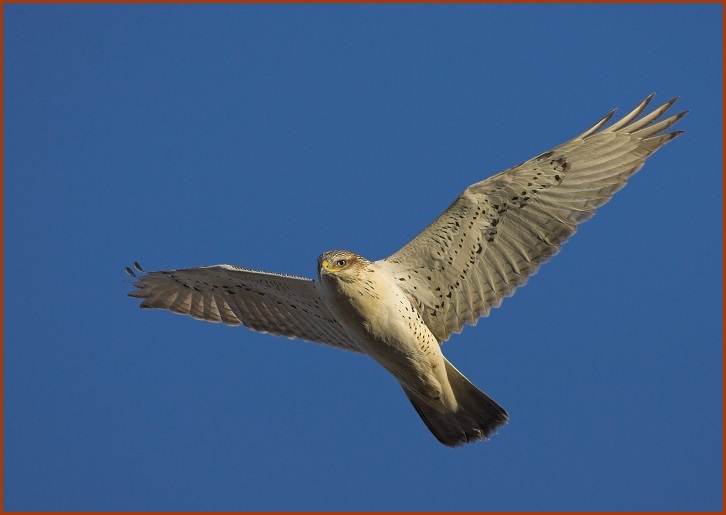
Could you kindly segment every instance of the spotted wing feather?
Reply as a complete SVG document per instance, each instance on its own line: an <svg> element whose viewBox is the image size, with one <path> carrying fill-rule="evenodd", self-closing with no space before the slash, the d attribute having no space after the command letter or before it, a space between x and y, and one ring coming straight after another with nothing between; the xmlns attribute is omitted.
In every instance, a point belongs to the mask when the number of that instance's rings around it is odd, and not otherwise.
<svg viewBox="0 0 726 515"><path fill-rule="evenodd" d="M214 266L151 272L141 276L133 285L137 288L130 296L144 299L139 307L165 309L198 319L235 326L241 324L256 331L327 344L358 352L357 347L348 338L343 328L326 306L313 280L301 277L263 272L227 265Z"/></svg>
<svg viewBox="0 0 726 515"><path fill-rule="evenodd" d="M677 99L672 100L636 121L651 99L653 94L622 119L600 131L612 116L612 112L583 134L526 162L468 187L440 217L399 251L379 263L386 267L400 280L400 284L416 299L425 321L441 343L454 332L460 332L465 323L473 324L525 282L575 231L578 224L590 218L598 207L608 201L644 163L645 159L682 132L664 132L681 118L685 112L658 121Z"/></svg>

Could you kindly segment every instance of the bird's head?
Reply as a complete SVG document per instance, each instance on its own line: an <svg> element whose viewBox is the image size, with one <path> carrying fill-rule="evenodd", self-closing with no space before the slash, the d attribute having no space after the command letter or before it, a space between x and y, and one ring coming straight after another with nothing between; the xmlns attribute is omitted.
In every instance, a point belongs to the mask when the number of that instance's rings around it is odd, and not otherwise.
<svg viewBox="0 0 726 515"><path fill-rule="evenodd" d="M318 274L321 281L324 276L337 278L344 281L350 282L355 280L366 265L369 262L357 254L347 251L341 250L333 250L321 254L318 259Z"/></svg>

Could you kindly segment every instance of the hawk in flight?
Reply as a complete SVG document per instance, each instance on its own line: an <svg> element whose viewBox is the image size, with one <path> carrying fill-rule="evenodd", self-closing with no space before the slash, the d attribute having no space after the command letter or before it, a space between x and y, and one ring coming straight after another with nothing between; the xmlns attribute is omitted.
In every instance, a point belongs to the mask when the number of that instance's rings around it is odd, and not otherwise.
<svg viewBox="0 0 726 515"><path fill-rule="evenodd" d="M383 260L371 261L350 251L336 250L323 253L317 260L318 279L258 271L230 265L221 265L144 273L138 263L133 264L139 275L130 296L142 299L141 307L165 309L199 319L231 325L244 325L253 330L330 345L370 356L394 376L428 428L441 443L452 447L486 438L509 419L506 411L469 381L443 355L439 346L467 323L474 324L537 271L539 265L558 252L563 242L628 180L654 152L682 131L665 132L687 112L661 118L677 98L639 118L654 95L649 96L622 119L604 128L614 110L581 135L525 162L468 187L437 219L401 249Z"/></svg>

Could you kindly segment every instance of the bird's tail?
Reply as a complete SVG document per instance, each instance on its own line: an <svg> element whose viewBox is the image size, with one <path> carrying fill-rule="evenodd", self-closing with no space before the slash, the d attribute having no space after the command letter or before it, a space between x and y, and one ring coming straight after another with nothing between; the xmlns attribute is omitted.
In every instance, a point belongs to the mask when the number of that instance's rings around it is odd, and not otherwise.
<svg viewBox="0 0 726 515"><path fill-rule="evenodd" d="M475 386L452 365L449 361L444 358L447 375L458 404L457 410L441 412L436 410L404 386L404 391L418 413L429 429L440 442L450 447L458 446L465 443L487 438L496 431L497 427L508 421L508 416L505 410Z"/></svg>

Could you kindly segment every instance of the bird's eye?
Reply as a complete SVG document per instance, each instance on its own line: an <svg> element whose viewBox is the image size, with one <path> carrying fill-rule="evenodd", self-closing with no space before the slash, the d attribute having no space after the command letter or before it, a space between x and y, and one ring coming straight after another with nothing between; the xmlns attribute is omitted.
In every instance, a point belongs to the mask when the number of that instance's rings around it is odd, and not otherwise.
<svg viewBox="0 0 726 515"><path fill-rule="evenodd" d="M347 263L347 261L343 259L339 260L338 260L336 264L340 267L345 267Z"/></svg>

